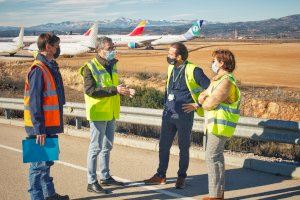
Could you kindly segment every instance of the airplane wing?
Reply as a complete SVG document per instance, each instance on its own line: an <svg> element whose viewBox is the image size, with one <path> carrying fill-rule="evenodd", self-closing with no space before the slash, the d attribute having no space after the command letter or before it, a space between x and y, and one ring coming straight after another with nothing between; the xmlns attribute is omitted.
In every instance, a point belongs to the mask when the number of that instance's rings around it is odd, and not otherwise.
<svg viewBox="0 0 300 200"><path fill-rule="evenodd" d="M144 45L147 45L152 44L150 43L161 38L163 37L157 37L159 38L154 38L142 41L138 42Z"/></svg>
<svg viewBox="0 0 300 200"><path fill-rule="evenodd" d="M137 48L146 46L146 47L151 45L151 41L152 42L161 38L161 36L157 37L149 37L144 39L138 40L134 42L129 42L128 45L129 48Z"/></svg>

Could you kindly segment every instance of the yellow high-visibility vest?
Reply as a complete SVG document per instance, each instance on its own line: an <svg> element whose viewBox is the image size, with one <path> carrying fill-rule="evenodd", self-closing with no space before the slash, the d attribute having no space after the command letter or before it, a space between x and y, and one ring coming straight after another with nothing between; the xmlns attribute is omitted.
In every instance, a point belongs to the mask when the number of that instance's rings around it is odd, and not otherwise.
<svg viewBox="0 0 300 200"><path fill-rule="evenodd" d="M86 94L84 95L86 106L86 114L87 120L92 121L109 121L113 119L118 119L120 111L120 96L119 94L109 97L95 98ZM112 71L112 76L108 73L104 67L100 64L96 58L95 58L90 61L80 68L80 74L84 77L84 71L83 69L86 65L89 68L96 82L96 86L107 87L115 86L116 88L119 84L117 70L117 64L114 65Z"/></svg>
<svg viewBox="0 0 300 200"><path fill-rule="evenodd" d="M185 76L186 84L188 88L195 103L199 102L198 101L198 97L203 90L204 90L202 86L201 86L195 81L194 76L194 70L197 66L194 64L188 61L185 67ZM167 88L168 89L170 79L172 71L173 71L174 65L169 65L168 69ZM199 107L196 111L196 113L200 116L204 116L204 111L202 107Z"/></svg>
<svg viewBox="0 0 300 200"><path fill-rule="evenodd" d="M206 113L206 130L210 133L217 135L228 137L232 137L236 128L237 123L240 116L240 109L239 111L241 97L240 92L236 84L236 82L232 74L226 74L213 83L212 82L213 86L212 88L209 92L208 90L208 95L209 97L217 86L225 79L229 79L230 82L235 85L237 93L238 98L237 101L231 104L222 103L218 105L215 109L211 110Z"/></svg>

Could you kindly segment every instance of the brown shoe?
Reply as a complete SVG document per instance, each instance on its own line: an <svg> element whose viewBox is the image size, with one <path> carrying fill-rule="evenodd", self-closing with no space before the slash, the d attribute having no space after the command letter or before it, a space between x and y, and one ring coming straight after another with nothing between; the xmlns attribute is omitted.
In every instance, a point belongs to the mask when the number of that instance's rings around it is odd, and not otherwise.
<svg viewBox="0 0 300 200"><path fill-rule="evenodd" d="M202 200L224 200L224 198L220 198L208 197L203 197Z"/></svg>
<svg viewBox="0 0 300 200"><path fill-rule="evenodd" d="M156 174L154 176L149 179L145 180L144 181L145 184L148 185L159 185L166 184L166 178L162 178Z"/></svg>
<svg viewBox="0 0 300 200"><path fill-rule="evenodd" d="M177 189L181 189L185 188L185 178L182 177L178 177L176 182L175 187Z"/></svg>
<svg viewBox="0 0 300 200"><path fill-rule="evenodd" d="M224 200L224 189L222 192L222 197L218 198L212 197L214 198L210 197L203 197L202 200Z"/></svg>

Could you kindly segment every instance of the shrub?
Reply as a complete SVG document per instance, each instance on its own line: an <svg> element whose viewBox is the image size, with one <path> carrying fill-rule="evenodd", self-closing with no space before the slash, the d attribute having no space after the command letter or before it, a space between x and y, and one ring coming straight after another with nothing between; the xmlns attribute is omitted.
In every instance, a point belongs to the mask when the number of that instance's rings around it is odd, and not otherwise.
<svg viewBox="0 0 300 200"><path fill-rule="evenodd" d="M146 80L151 78L152 77L160 77L160 74L158 73L141 72L137 72L135 76L139 79L142 80Z"/></svg>
<svg viewBox="0 0 300 200"><path fill-rule="evenodd" d="M134 88L136 91L135 97L133 98L122 96L121 97L121 104L122 106L139 107L150 108L159 109L163 108L164 93L159 91L154 88L150 88L134 87Z"/></svg>

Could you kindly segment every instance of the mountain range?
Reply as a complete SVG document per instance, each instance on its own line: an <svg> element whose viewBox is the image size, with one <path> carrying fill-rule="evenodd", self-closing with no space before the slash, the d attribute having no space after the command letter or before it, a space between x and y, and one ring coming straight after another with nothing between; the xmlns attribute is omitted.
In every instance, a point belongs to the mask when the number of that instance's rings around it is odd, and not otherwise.
<svg viewBox="0 0 300 200"><path fill-rule="evenodd" d="M240 22L227 23L213 22L206 22L203 28L202 36L208 38L231 38L239 36L241 37L268 38L300 38L300 14L294 15L279 18L256 21ZM25 27L25 35L33 35L48 31L54 32L60 34L69 34L70 32L80 34L84 33L95 21L66 21L59 23L48 23L29 27ZM164 20L147 20L148 23L145 29L145 34L181 34L188 30L194 20L176 20L172 21ZM142 19L131 19L122 17L115 20L106 20L98 21L99 33L108 34L128 34ZM19 27L4 26L0 26L0 37L13 37L18 35Z"/></svg>

